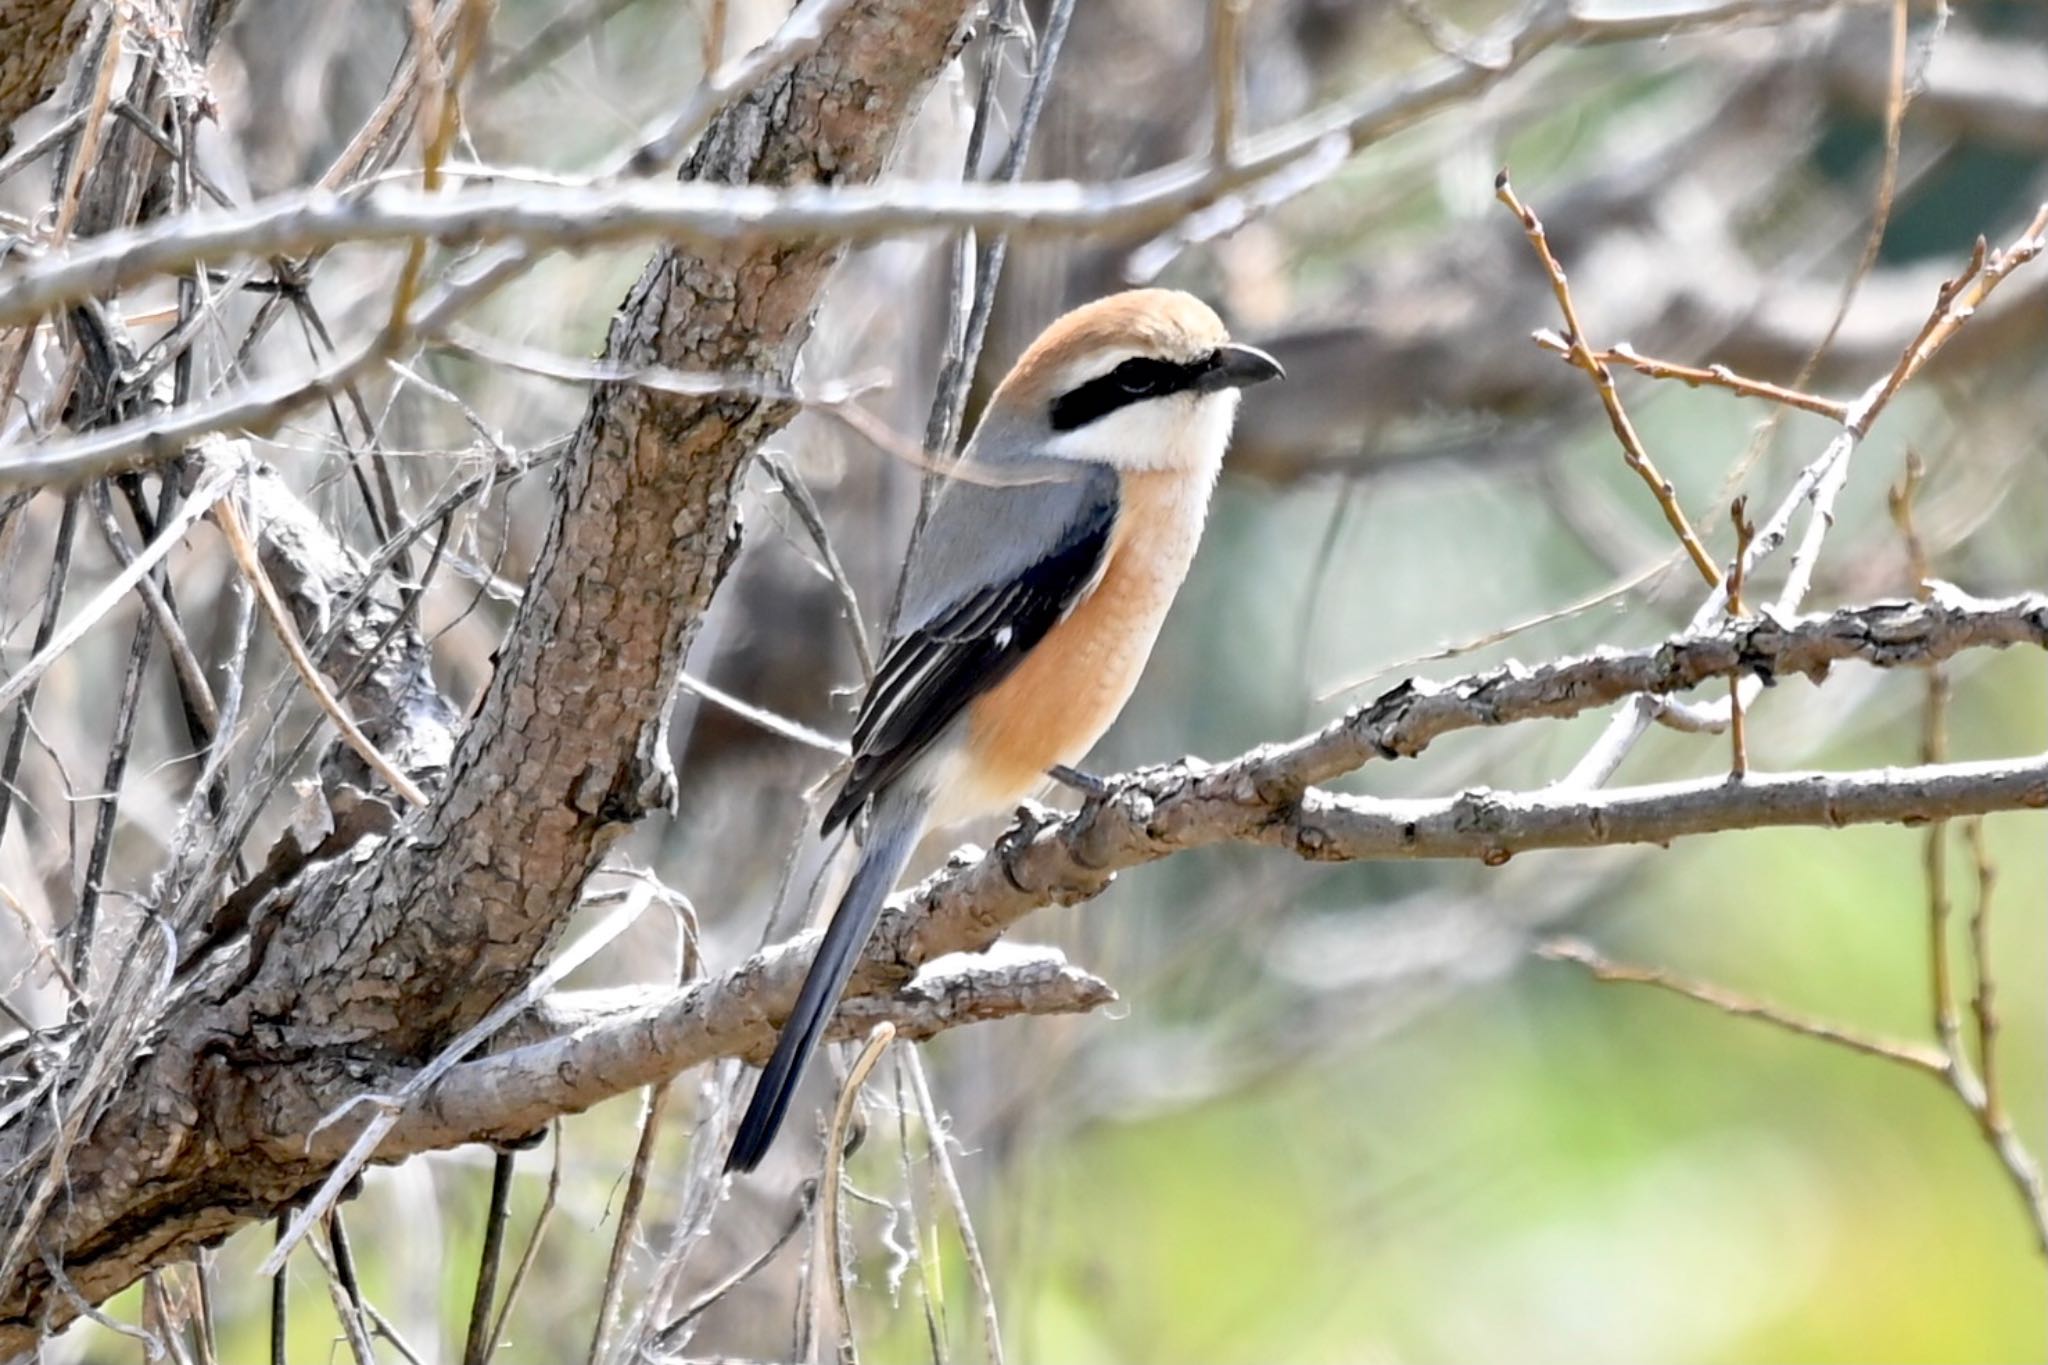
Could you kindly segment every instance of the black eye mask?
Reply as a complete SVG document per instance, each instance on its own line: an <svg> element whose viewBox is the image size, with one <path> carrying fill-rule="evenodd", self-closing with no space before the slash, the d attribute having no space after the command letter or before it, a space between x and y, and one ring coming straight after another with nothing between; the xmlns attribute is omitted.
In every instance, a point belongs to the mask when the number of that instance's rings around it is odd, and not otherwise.
<svg viewBox="0 0 2048 1365"><path fill-rule="evenodd" d="M1212 393L1228 389L1240 389L1282 377L1284 371L1273 357L1254 347L1228 342L1205 355L1184 363L1137 356L1121 363L1106 374L1080 385L1054 400L1050 417L1053 430L1062 432L1077 429L1129 405L1182 392Z"/></svg>
<svg viewBox="0 0 2048 1365"><path fill-rule="evenodd" d="M1218 355L1214 353L1191 362L1179 363L1140 356L1124 361L1105 374L1080 385L1055 399L1051 409L1050 422L1055 431L1070 431L1086 425L1134 403L1178 393L1203 389L1205 378L1217 367Z"/></svg>

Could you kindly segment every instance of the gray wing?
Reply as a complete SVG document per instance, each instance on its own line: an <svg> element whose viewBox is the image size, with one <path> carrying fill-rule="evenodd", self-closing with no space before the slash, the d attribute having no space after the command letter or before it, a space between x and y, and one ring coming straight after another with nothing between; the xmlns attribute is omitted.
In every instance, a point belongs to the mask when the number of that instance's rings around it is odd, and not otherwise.
<svg viewBox="0 0 2048 1365"><path fill-rule="evenodd" d="M1092 588L1105 562L1117 509L1117 478L1108 467L1041 460L1004 468L1005 478L1025 477L1031 482L978 483L958 478L949 482L936 503L908 568L898 635L886 651L855 724L851 775L823 819L829 834L925 753L972 701L1008 676L1028 653Z"/></svg>

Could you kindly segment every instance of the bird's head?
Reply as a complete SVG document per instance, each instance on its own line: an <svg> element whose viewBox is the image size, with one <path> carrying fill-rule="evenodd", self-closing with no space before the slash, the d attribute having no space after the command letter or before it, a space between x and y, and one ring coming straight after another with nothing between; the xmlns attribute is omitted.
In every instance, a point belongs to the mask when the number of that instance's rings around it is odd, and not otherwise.
<svg viewBox="0 0 2048 1365"><path fill-rule="evenodd" d="M1242 388L1283 375L1276 360L1256 348L1231 342L1222 321L1202 300L1174 289L1141 289L1115 294L1076 308L1051 324L1026 350L992 396L983 420L983 435L1003 432L1009 440L1027 442L1036 454L1099 463L1129 470L1189 468L1213 470L1221 461Z"/></svg>

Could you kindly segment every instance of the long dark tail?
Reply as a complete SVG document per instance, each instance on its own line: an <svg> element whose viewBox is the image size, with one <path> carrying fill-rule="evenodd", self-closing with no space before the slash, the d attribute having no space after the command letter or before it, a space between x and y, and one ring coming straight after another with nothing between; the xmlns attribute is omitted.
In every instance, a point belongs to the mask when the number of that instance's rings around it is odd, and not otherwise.
<svg viewBox="0 0 2048 1365"><path fill-rule="evenodd" d="M725 1164L726 1172L750 1172L759 1164L783 1123L808 1061L813 1056L887 899L918 841L928 803L922 793L887 793L877 801L856 870L828 926L773 1053L756 1086Z"/></svg>

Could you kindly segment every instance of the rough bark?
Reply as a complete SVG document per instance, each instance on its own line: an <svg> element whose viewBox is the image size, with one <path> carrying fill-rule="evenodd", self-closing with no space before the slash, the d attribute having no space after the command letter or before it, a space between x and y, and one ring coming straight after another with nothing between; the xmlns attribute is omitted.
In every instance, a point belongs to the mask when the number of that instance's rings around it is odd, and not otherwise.
<svg viewBox="0 0 2048 1365"><path fill-rule="evenodd" d="M65 1155L64 1189L43 1218L35 1241L62 1252L66 1274L89 1300L100 1301L153 1268L285 1206L324 1173L279 1120L306 1112L305 1097L384 1089L521 986L553 945L584 880L625 827L667 798L664 722L686 645L737 546L736 488L748 457L793 414L787 406L740 398L687 398L609 385L599 388L556 476L554 521L489 691L452 754L436 804L398 827L317 859L255 911L262 920L220 960L201 965L169 1010L148 1054L133 1062L85 1137ZM872 179L953 48L965 3L877 0L854 6L818 51L718 118L683 172L719 183L837 184ZM826 244L733 242L712 251L658 251L615 318L607 354L627 366L787 374L840 249ZM11 1355L77 1311L33 1262L0 1295L0 1356Z"/></svg>
<svg viewBox="0 0 2048 1365"><path fill-rule="evenodd" d="M82 0L0 0L0 154L13 146L13 125L19 118L47 98L60 83L90 7Z"/></svg>

